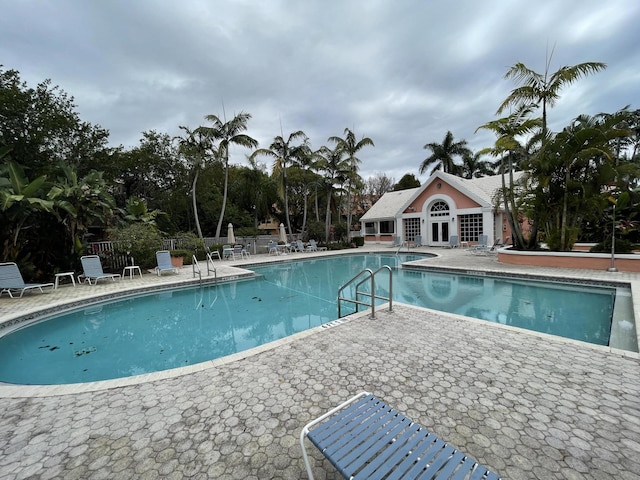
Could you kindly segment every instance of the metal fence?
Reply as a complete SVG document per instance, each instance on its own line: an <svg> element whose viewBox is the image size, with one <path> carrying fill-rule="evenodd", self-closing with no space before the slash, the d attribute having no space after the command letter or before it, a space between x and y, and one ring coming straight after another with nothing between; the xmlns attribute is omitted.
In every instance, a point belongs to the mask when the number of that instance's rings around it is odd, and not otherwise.
<svg viewBox="0 0 640 480"><path fill-rule="evenodd" d="M100 256L103 265L106 270L115 271L122 270L125 266L133 264L135 260L129 255L120 253L116 253L116 249L111 241L100 241L88 243L88 254L94 254ZM261 235L263 236L251 237L236 236L235 240L235 244L242 244L253 254L268 253L268 243L271 241L278 241L278 235ZM179 240L172 238L164 238L160 249L167 250L175 250L181 248ZM208 249L215 245L219 245L230 244L227 237L221 237L218 241L213 237L205 237L203 240Z"/></svg>

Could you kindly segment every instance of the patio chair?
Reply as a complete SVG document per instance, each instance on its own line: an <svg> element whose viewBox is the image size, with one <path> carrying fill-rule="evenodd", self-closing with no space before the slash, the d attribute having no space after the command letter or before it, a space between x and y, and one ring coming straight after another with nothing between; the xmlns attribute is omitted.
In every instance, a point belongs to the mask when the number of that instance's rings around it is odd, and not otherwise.
<svg viewBox="0 0 640 480"><path fill-rule="evenodd" d="M276 257L279 253L278 250L278 246L276 242L270 241L268 243L268 255L276 255Z"/></svg>
<svg viewBox="0 0 640 480"><path fill-rule="evenodd" d="M156 254L157 263L156 272L158 276L161 276L162 272L167 271L173 271L177 274L179 273L179 269L172 264L170 252L167 249L162 251L157 251Z"/></svg>
<svg viewBox="0 0 640 480"><path fill-rule="evenodd" d="M475 254L483 254L489 248L487 244L488 239L488 235L481 234L478 238L478 243L468 248L468 251Z"/></svg>
<svg viewBox="0 0 640 480"><path fill-rule="evenodd" d="M222 258L223 260L231 258L235 260L234 248L230 245L223 245L222 254Z"/></svg>
<svg viewBox="0 0 640 480"><path fill-rule="evenodd" d="M96 285L99 279L110 279L114 280L121 278L121 274L104 273L100 258L98 255L88 255L80 257L83 270L83 273L78 276L78 283L85 281L91 285ZM92 279L95 282L92 284Z"/></svg>
<svg viewBox="0 0 640 480"><path fill-rule="evenodd" d="M449 244L444 248L456 248L458 247L459 237L458 235L451 235L449 238Z"/></svg>
<svg viewBox="0 0 640 480"><path fill-rule="evenodd" d="M49 286L53 287L55 283L25 283L18 266L13 262L9 262L5 263L0 263L0 296L6 291L11 298L14 298L14 292L21 292L17 298L21 298L26 290L39 289L41 293L44 293L43 288Z"/></svg>
<svg viewBox="0 0 640 480"><path fill-rule="evenodd" d="M248 253L243 245L235 245L233 248L233 252L234 258L237 256L241 259L245 257L247 258L249 257L249 253Z"/></svg>
<svg viewBox="0 0 640 480"><path fill-rule="evenodd" d="M318 252L318 248L317 243L314 239L310 239L309 241L309 245L307 247L307 251L314 252Z"/></svg>
<svg viewBox="0 0 640 480"><path fill-rule="evenodd" d="M394 247L398 247L402 246L402 241L400 236L395 236L393 242L391 246Z"/></svg>
<svg viewBox="0 0 640 480"><path fill-rule="evenodd" d="M220 260L222 260L220 253L220 252L217 248L213 250L212 250L208 247L206 247L206 253L209 258L213 261L213 257L215 256Z"/></svg>
<svg viewBox="0 0 640 480"><path fill-rule="evenodd" d="M344 478L361 479L379 478L436 479L454 478L458 479L499 480L499 476L411 420L368 392L361 392L308 424L301 431L300 440L303 456L309 479L314 478L304 442L306 436L336 468Z"/></svg>
<svg viewBox="0 0 640 480"><path fill-rule="evenodd" d="M502 240L498 237L490 247L486 245L482 246L476 246L476 248L470 250L472 253L480 255L497 254L497 249L503 246Z"/></svg>
<svg viewBox="0 0 640 480"><path fill-rule="evenodd" d="M296 243L296 250L300 252L306 252L307 250L302 241L301 240L297 240Z"/></svg>

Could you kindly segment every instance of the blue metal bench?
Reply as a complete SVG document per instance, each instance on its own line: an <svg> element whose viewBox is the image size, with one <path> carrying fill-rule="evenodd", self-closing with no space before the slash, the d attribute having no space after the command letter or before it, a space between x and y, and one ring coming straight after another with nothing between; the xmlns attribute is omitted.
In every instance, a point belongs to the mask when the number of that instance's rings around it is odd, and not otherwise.
<svg viewBox="0 0 640 480"><path fill-rule="evenodd" d="M309 423L301 430L300 441L304 459L309 478L313 480L313 475L304 443L305 436L312 442L346 479L418 479L499 480L497 475L415 423L368 392L362 392Z"/></svg>

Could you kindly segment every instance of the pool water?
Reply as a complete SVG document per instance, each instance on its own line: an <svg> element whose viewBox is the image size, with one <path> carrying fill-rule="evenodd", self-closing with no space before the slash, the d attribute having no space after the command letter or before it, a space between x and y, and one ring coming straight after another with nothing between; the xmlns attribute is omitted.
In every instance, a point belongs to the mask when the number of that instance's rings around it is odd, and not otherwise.
<svg viewBox="0 0 640 480"><path fill-rule="evenodd" d="M130 376L195 364L252 348L334 320L337 316L337 288L365 268L375 269L384 264L394 267L394 300L402 302L604 345L608 345L615 297L615 288L593 288L476 276L463 276L396 268L402 262L421 258L415 256L351 255L254 267L258 278L210 286L178 289L95 305L31 325L0 338L0 382L25 384L56 384L86 382ZM376 293L388 296L386 274L381 274Z"/></svg>

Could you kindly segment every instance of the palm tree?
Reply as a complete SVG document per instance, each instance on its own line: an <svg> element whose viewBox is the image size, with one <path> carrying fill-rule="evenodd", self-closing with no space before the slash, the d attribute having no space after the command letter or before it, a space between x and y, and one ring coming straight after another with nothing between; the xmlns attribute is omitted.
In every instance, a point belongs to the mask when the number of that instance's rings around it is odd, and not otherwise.
<svg viewBox="0 0 640 480"><path fill-rule="evenodd" d="M460 168L460 173L463 178L468 179L477 178L494 174L494 172L491 166L490 162L481 159L482 152L479 152L474 154L470 152L463 155L463 163Z"/></svg>
<svg viewBox="0 0 640 480"><path fill-rule="evenodd" d="M464 155L472 155L471 150L467 146L466 140L454 141L454 135L448 130L441 145L435 142L424 145L423 149L429 149L433 154L423 160L418 171L422 174L427 170L429 166L434 165L433 170L441 170L451 174L458 175L460 171L460 166L455 163L454 156L464 157Z"/></svg>
<svg viewBox="0 0 640 480"><path fill-rule="evenodd" d="M539 128L541 124L540 119L534 119L528 118L533 108L531 105L521 105L516 112L507 117L492 121L480 126L475 130L486 129L492 131L497 137L494 147L482 150L481 154L486 153L499 158L499 168L502 179L502 196L504 203L505 214L509 223L515 248L524 248L526 243L522 229L517 217L518 211L516 204L513 172L521 168L513 162L526 157L527 148L520 143L519 138L530 134ZM509 172L509 186L508 189L505 174ZM529 239L535 241L534 237Z"/></svg>
<svg viewBox="0 0 640 480"><path fill-rule="evenodd" d="M299 130L290 134L285 142L283 136L276 136L268 149L257 149L250 157L254 158L258 155L266 155L274 158L273 169L274 175L279 175L281 179L280 186L280 192L284 202L284 207L287 226L290 236L293 233L291 228L289 211L286 170L288 165L294 163L304 152L308 144L308 138L303 131ZM294 146L296 140L300 140L303 142Z"/></svg>
<svg viewBox="0 0 640 480"><path fill-rule="evenodd" d="M249 113L241 112L229 121L225 122L215 115L209 115L205 116L206 120L213 123L213 126L207 127L202 126L197 129L214 142L218 140L217 150L218 156L222 161L225 174L222 206L216 229L215 238L219 239L225 214L228 190L228 183L229 171L228 167L229 159L229 147L233 144L249 148L255 148L258 144L257 140L241 132L246 131L248 120L252 119Z"/></svg>
<svg viewBox="0 0 640 480"><path fill-rule="evenodd" d="M341 150L346 157L350 171L347 180L348 184L347 189L347 239L350 239L352 213L351 208L352 185L357 182L358 173L358 166L362 161L355 156L360 150L366 146L375 146L372 140L368 137L363 137L360 141L356 141L355 133L346 127L344 131L345 139L335 136L329 137L328 141L335 143L339 150Z"/></svg>
<svg viewBox="0 0 640 480"><path fill-rule="evenodd" d="M540 74L530 69L520 62L511 67L505 75L504 79L514 79L523 86L515 88L499 107L496 114L500 115L505 109L512 106L531 105L542 106L542 135L543 141L547 134L547 107L553 107L559 98L559 93L562 88L573 83L582 77L606 69L606 64L598 62L587 62L572 66L563 66L554 73L549 74L550 63L552 58L552 53L547 60L544 74Z"/></svg>
<svg viewBox="0 0 640 480"><path fill-rule="evenodd" d="M620 113L612 115L600 115L593 117L586 115L579 115L571 124L556 135L548 144L550 163L548 198L549 209L545 209L546 217L551 220L547 228L548 235L555 234L554 242L558 250L567 251L571 249L583 218L592 213L601 197L602 185L614 181L618 175L616 168L615 148L618 139L624 138L630 131L619 127L625 115Z"/></svg>
<svg viewBox="0 0 640 480"><path fill-rule="evenodd" d="M191 189L192 205L194 213L194 218L199 238L203 237L198 214L196 189L200 171L203 167L210 152L217 153L209 138L200 129L191 130L185 126L178 127L185 132L185 137L177 137L179 146L179 152L186 156L191 161L193 170L192 188Z"/></svg>
<svg viewBox="0 0 640 480"><path fill-rule="evenodd" d="M331 222L331 205L332 197L335 185L338 182L342 183L344 178L349 170L348 161L344 159L343 151L336 145L333 150L323 145L316 153L317 161L317 167L318 171L324 174L325 181L326 195L327 202L325 216L325 242L329 241L330 228Z"/></svg>
<svg viewBox="0 0 640 480"><path fill-rule="evenodd" d="M553 107L559 98L559 93L562 88L575 82L579 79L591 73L595 73L606 68L606 64L598 62L587 62L572 66L564 66L553 73L549 73L550 63L554 52L548 56L543 75L530 69L520 62L511 67L505 75L505 79L513 79L522 85L512 90L508 97L501 104L496 113L500 114L509 107L542 107L540 143L541 147L536 160L543 171L548 165L553 163L552 159L547 158L546 146L554 138L548 131L547 108ZM537 208L533 211L533 226L529 241L529 247L533 249L537 231L540 212ZM534 189L534 195L539 206L543 204L545 195L543 182L538 180Z"/></svg>

